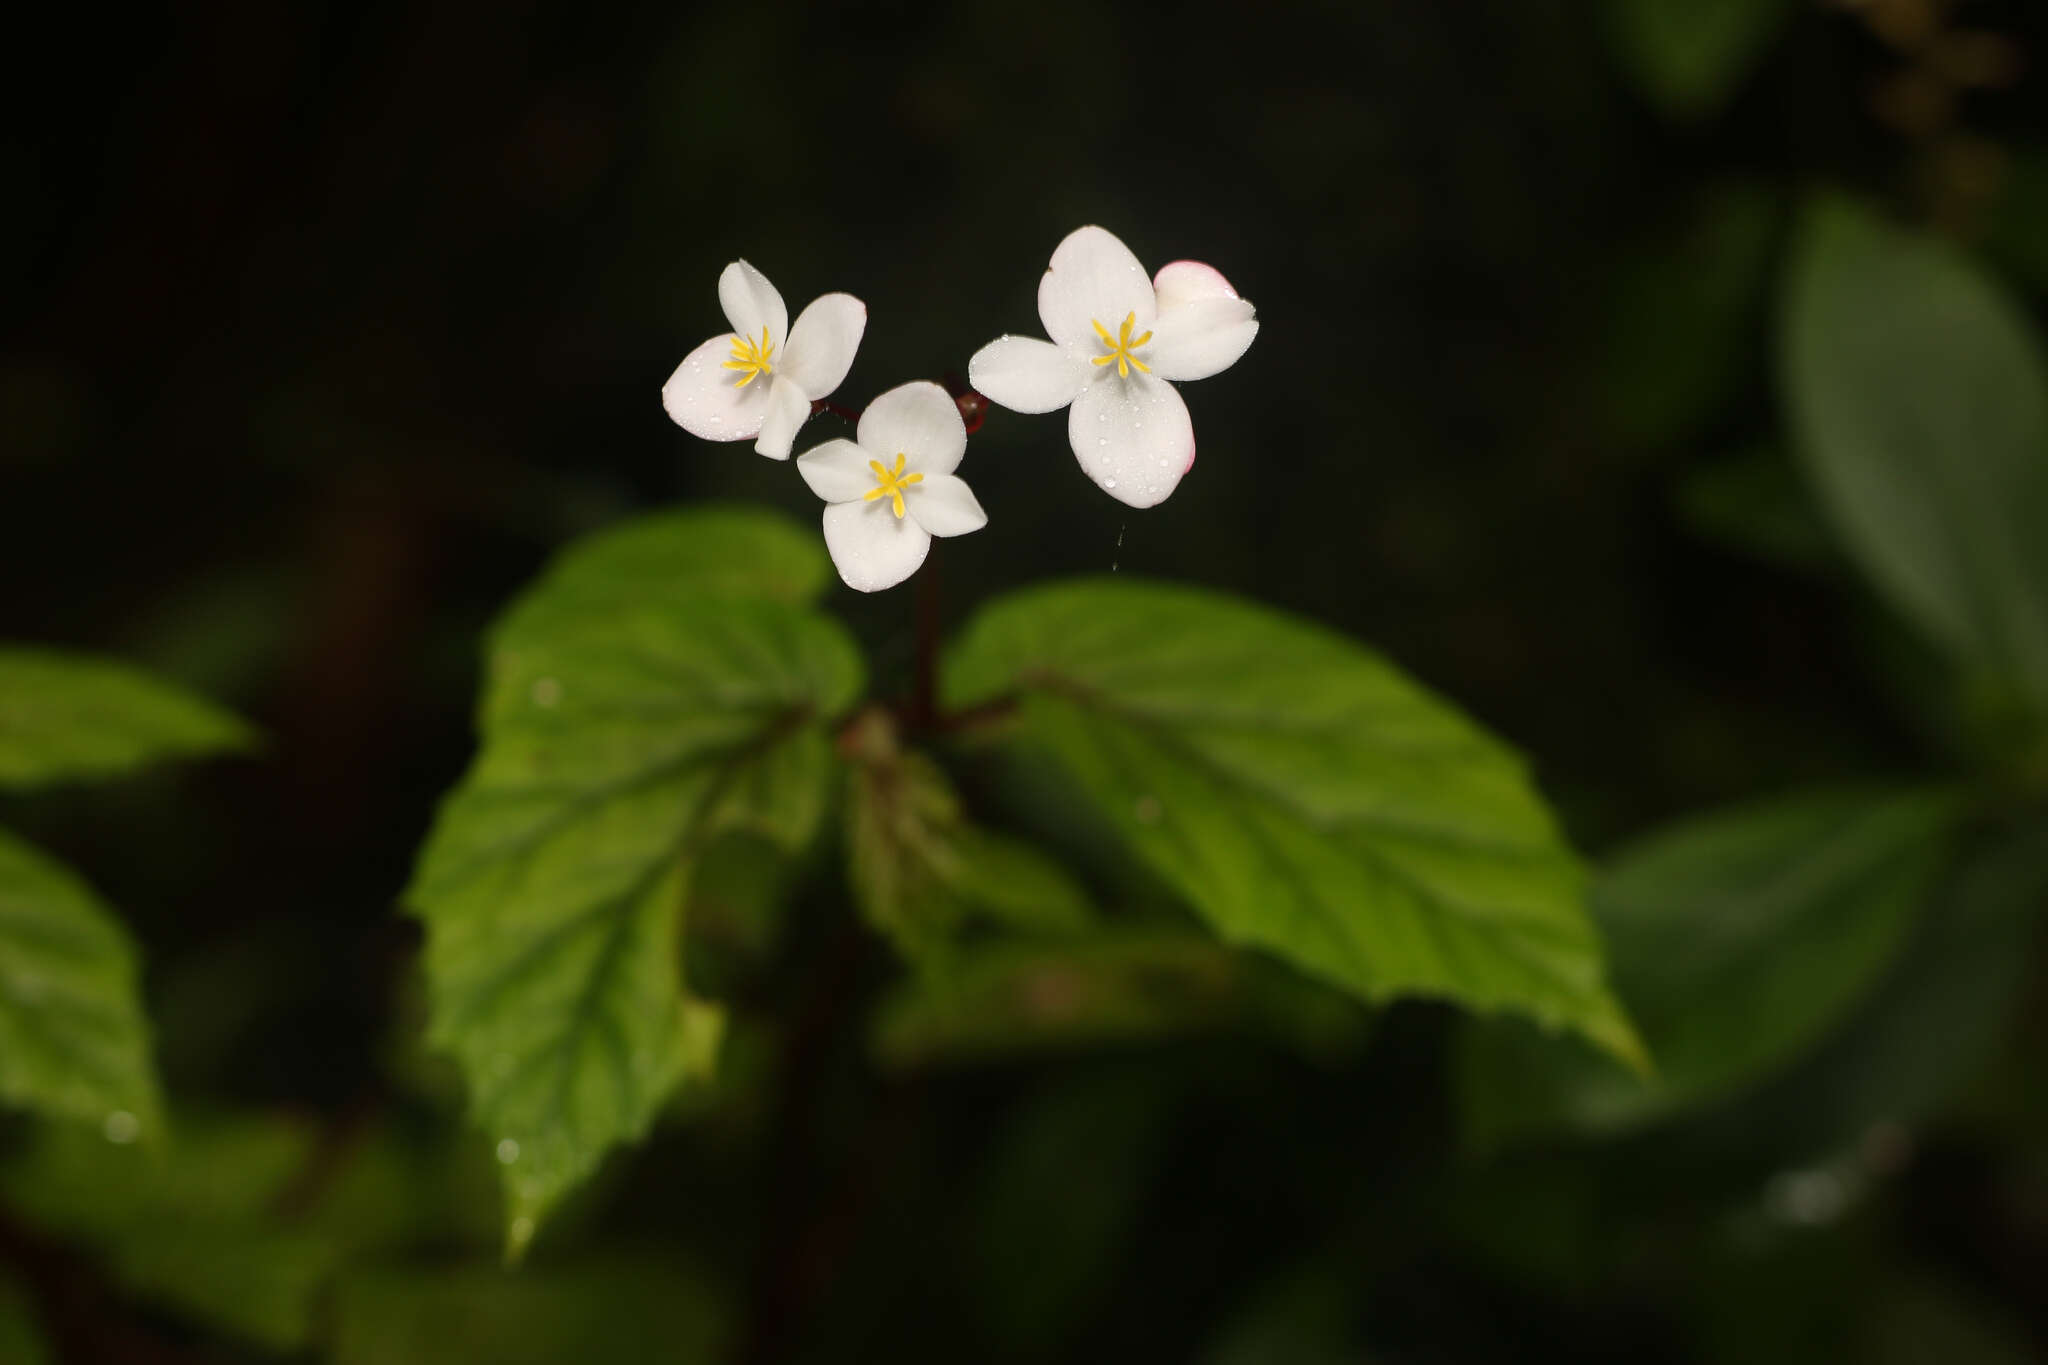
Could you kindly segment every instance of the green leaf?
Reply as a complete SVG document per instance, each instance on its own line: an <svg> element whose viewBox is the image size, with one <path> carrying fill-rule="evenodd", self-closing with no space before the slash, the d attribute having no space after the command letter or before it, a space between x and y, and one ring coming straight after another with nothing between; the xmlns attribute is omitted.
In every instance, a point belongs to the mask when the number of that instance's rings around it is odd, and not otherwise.
<svg viewBox="0 0 2048 1365"><path fill-rule="evenodd" d="M1936 1112L1980 1073L2014 1019L2034 967L2036 938L2048 905L2048 826L1998 832L1964 853L1927 897L1927 909L1885 979L1846 1023L1832 1032L1821 1047L1740 1104L1716 1116L1704 1138L1722 1149L1747 1149L1768 1141L1777 1160L1798 1160L1851 1143L1879 1122L1916 1124Z"/></svg>
<svg viewBox="0 0 2048 1365"><path fill-rule="evenodd" d="M52 1358L45 1346L30 1298L14 1280L0 1275L0 1359L16 1365L47 1365Z"/></svg>
<svg viewBox="0 0 2048 1365"><path fill-rule="evenodd" d="M812 870L806 857L792 855L772 840L737 832L717 838L694 860L685 917L691 981L714 999L730 992L736 985L756 978L763 965L771 959L787 927L789 901Z"/></svg>
<svg viewBox="0 0 2048 1365"><path fill-rule="evenodd" d="M1809 206L1792 269L1784 321L1783 379L1806 471L1850 553L1897 608L1960 661L2048 706L2048 507L2048 362L2021 312L1959 252L1937 240L1895 229L1851 202L1827 197Z"/></svg>
<svg viewBox="0 0 2048 1365"><path fill-rule="evenodd" d="M797 606L814 603L833 575L815 527L800 527L779 513L742 505L715 505L664 511L642 516L576 541L562 551L501 616L494 630L497 644L513 643L530 632L546 638L552 622L609 614L619 610L664 607L686 610L707 599L775 601Z"/></svg>
<svg viewBox="0 0 2048 1365"><path fill-rule="evenodd" d="M164 1142L153 1147L111 1142L90 1130L53 1126L41 1128L27 1148L11 1157L0 1186L11 1209L48 1230L90 1241L107 1241L140 1224L200 1222L251 1224L260 1222L313 1150L312 1130L284 1119L181 1117Z"/></svg>
<svg viewBox="0 0 2048 1365"><path fill-rule="evenodd" d="M171 1306L187 1316L278 1352L303 1351L315 1338L319 1295L341 1266L338 1248L321 1234L285 1227L254 1228L182 1225L132 1228L119 1243L113 1258L114 1274L134 1293Z"/></svg>
<svg viewBox="0 0 2048 1365"><path fill-rule="evenodd" d="M118 663L40 648L0 647L0 787L33 787L55 782L117 776L157 762L253 747L254 735L240 720L182 691Z"/></svg>
<svg viewBox="0 0 2048 1365"><path fill-rule="evenodd" d="M1033 845L1007 835L963 823L951 832L951 863L943 868L957 894L977 914L1020 933L1069 935L1087 931L1095 921L1095 909L1086 892L1065 869Z"/></svg>
<svg viewBox="0 0 2048 1365"><path fill-rule="evenodd" d="M977 915L1029 931L1071 933L1088 927L1095 915L1085 892L1056 864L1029 846L970 824L946 775L925 755L902 750L885 713L868 712L852 730L847 833L850 882L855 897L868 921L891 938L907 959L930 964L947 954L966 920Z"/></svg>
<svg viewBox="0 0 2048 1365"><path fill-rule="evenodd" d="M447 1255L489 1252L503 1242L503 1196L487 1140L465 1127L418 1122L418 1107L395 1103L381 1116L338 1116L324 1142L273 1198L273 1205L295 1228L318 1233L339 1248L350 1264L428 1245Z"/></svg>
<svg viewBox="0 0 2048 1365"><path fill-rule="evenodd" d="M1809 567L1839 560L1832 537L1800 475L1782 451L1760 447L1730 456L1691 472L1677 489L1678 510L1693 529L1729 547L1773 563L1794 567Z"/></svg>
<svg viewBox="0 0 2048 1365"><path fill-rule="evenodd" d="M876 1017L873 1036L876 1055L889 1067L910 1068L945 1062L976 1062L1035 1053L1248 1029L1315 1052L1333 1052L1362 1036L1363 1014L1349 998L1206 938L1154 929L1104 932L1069 941L1007 941L967 951L945 974L906 981L885 999Z"/></svg>
<svg viewBox="0 0 2048 1365"><path fill-rule="evenodd" d="M1709 116L1726 102L1790 13L1789 0L1606 0L1608 28L1617 59L1641 90L1668 114L1685 120Z"/></svg>
<svg viewBox="0 0 2048 1365"><path fill-rule="evenodd" d="M812 838L827 798L834 764L822 722L851 702L861 683L861 663L843 630L808 611L768 601L661 601L571 612L523 604L519 629L499 631L481 709L482 748L468 775L442 806L407 898L429 928L426 962L433 998L429 1040L455 1054L469 1081L475 1118L497 1142L511 1204L510 1243L518 1251L556 1198L588 1175L610 1145L642 1135L672 1088L704 1050L704 1020L683 1006L678 927L692 858L718 833L744 829L793 848Z"/></svg>
<svg viewBox="0 0 2048 1365"><path fill-rule="evenodd" d="M1170 586L1094 579L1019 593L984 609L947 661L948 704L971 707L1013 697L1017 737L1051 749L1112 829L1228 941L1261 947L1314 975L1375 1001L1404 994L1443 997L1482 1011L1511 1010L1585 1033L1622 1056L1641 1060L1632 1028L1604 984L1599 940L1583 904L1583 873L1515 754L1371 652L1330 632L1236 599Z"/></svg>
<svg viewBox="0 0 2048 1365"><path fill-rule="evenodd" d="M1549 1128L1612 1133L1720 1099L1797 1060L1866 998L1895 958L1948 847L1959 805L1948 793L1921 791L1853 791L1800 796L1696 818L1662 831L1619 854L1595 886L1594 907L1609 944L1616 987L1636 1018L1659 1069L1653 1079L1631 1076L1592 1052L1501 1026L1473 1031L1461 1078L1469 1127L1482 1142Z"/></svg>
<svg viewBox="0 0 2048 1365"><path fill-rule="evenodd" d="M54 1117L87 1121L128 1140L157 1128L160 1101L150 1055L150 1033L140 999L137 953L119 920L73 872L0 830L0 1100Z"/></svg>
<svg viewBox="0 0 2048 1365"><path fill-rule="evenodd" d="M617 1362L654 1361L686 1363L724 1358L730 1329L725 1305L733 1299L692 1267L665 1258L613 1256L566 1266L510 1272L486 1268L375 1270L345 1276L335 1295L333 1365L445 1365L457 1361L488 1361L495 1365L554 1365L567 1361Z"/></svg>
<svg viewBox="0 0 2048 1365"><path fill-rule="evenodd" d="M49 1128L5 1169L4 1191L11 1209L49 1233L90 1246L104 1257L114 1277L130 1291L193 1319L277 1351L302 1350L313 1338L318 1294L339 1263L338 1247L323 1235L281 1224L272 1213L279 1197L308 1160L313 1146L310 1131L279 1120L181 1121L170 1140L150 1148L115 1144L82 1129Z"/></svg>

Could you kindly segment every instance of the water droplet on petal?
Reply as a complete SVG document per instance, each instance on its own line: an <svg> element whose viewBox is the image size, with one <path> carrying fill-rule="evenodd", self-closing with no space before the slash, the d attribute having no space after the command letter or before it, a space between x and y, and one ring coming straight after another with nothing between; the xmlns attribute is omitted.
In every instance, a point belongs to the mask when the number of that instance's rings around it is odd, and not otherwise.
<svg viewBox="0 0 2048 1365"><path fill-rule="evenodd" d="M1105 488L1114 489L1117 485L1117 480L1113 478L1109 478L1104 481Z"/></svg>

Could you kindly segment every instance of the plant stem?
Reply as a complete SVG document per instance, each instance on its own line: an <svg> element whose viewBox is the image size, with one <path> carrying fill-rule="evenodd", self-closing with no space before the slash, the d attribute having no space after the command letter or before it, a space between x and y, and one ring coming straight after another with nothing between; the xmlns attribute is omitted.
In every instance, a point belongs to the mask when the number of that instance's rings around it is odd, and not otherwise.
<svg viewBox="0 0 2048 1365"><path fill-rule="evenodd" d="M862 410L857 410L822 399L812 400L811 407L812 415L826 413L857 425Z"/></svg>

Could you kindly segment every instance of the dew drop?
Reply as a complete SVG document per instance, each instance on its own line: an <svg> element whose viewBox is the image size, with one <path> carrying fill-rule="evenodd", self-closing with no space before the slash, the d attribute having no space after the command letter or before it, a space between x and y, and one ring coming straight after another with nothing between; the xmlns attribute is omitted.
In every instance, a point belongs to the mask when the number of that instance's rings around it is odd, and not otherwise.
<svg viewBox="0 0 2048 1365"><path fill-rule="evenodd" d="M496 1157L501 1164L509 1165L517 1161L520 1154L520 1144L510 1137L500 1140L496 1147Z"/></svg>
<svg viewBox="0 0 2048 1365"><path fill-rule="evenodd" d="M1109 478L1104 481L1104 488L1114 489L1117 485L1117 480L1113 478Z"/></svg>
<svg viewBox="0 0 2048 1365"><path fill-rule="evenodd" d="M1098 438L1098 447L1107 447L1110 443L1108 437Z"/></svg>
<svg viewBox="0 0 2048 1365"><path fill-rule="evenodd" d="M131 1112L123 1110L109 1112L103 1123L103 1134L108 1142L118 1145L126 1145L134 1142L139 1135L140 1125L138 1118Z"/></svg>

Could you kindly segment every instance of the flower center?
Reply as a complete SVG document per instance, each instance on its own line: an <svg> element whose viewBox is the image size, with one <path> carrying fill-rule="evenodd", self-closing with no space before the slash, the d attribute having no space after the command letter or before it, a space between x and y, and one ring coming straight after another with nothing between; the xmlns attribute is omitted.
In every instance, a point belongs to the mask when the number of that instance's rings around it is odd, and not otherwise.
<svg viewBox="0 0 2048 1365"><path fill-rule="evenodd" d="M735 387L744 388L758 376L773 373L771 358L776 348L769 344L769 330L764 325L761 341L758 345L745 338L735 335L731 344L732 359L722 365L725 369L744 372L744 376Z"/></svg>
<svg viewBox="0 0 2048 1365"><path fill-rule="evenodd" d="M1134 338L1131 334L1135 323L1135 312L1131 312L1124 320L1117 335L1113 337L1100 321L1090 319L1094 329L1101 341L1110 351L1106 354L1093 358L1092 365L1105 366L1115 362L1120 376L1127 377L1132 366L1143 372L1150 373L1150 368L1133 353L1133 348L1146 344L1154 334L1149 330Z"/></svg>
<svg viewBox="0 0 2048 1365"><path fill-rule="evenodd" d="M905 474L906 456L902 453L897 454L893 471L877 460L870 460L869 464L879 486L863 494L863 501L872 501L885 497L893 498L893 512L900 520L906 513L903 490L922 481L923 473Z"/></svg>

